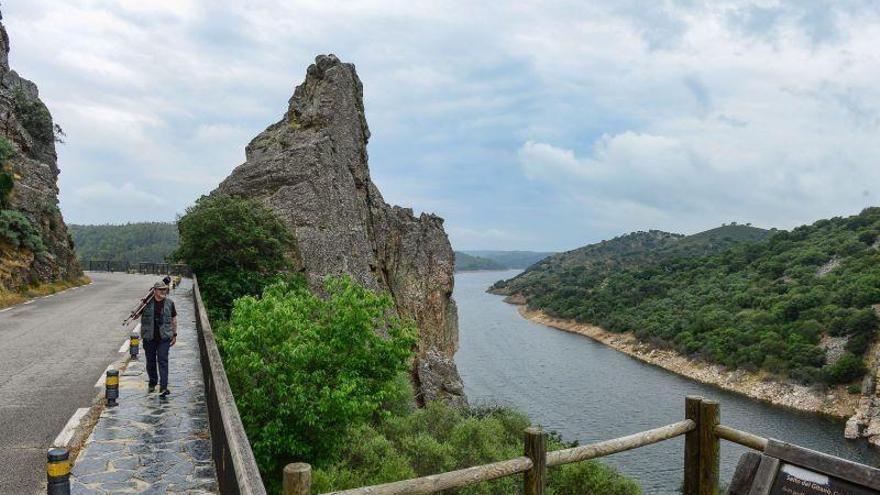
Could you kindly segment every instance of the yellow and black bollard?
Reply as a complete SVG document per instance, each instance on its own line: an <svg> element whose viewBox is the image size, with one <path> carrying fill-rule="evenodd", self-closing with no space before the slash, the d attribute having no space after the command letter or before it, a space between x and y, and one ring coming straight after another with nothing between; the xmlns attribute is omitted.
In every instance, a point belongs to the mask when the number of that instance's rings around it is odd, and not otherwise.
<svg viewBox="0 0 880 495"><path fill-rule="evenodd" d="M137 332L133 332L130 336L130 356L132 360L137 360L138 356L139 348L139 335Z"/></svg>
<svg viewBox="0 0 880 495"><path fill-rule="evenodd" d="M114 407L118 405L116 400L119 396L119 371L114 369L109 369L106 373L106 377L105 381L106 387L106 392L105 394L107 407Z"/></svg>
<svg viewBox="0 0 880 495"><path fill-rule="evenodd" d="M69 453L67 449L63 448L53 448L48 451L47 456L47 495L70 495L70 468Z"/></svg>

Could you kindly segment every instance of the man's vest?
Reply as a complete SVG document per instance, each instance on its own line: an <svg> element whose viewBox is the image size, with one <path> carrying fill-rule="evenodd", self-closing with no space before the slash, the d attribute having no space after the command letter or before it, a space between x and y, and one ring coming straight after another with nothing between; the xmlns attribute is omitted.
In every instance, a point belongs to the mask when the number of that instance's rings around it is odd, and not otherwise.
<svg viewBox="0 0 880 495"><path fill-rule="evenodd" d="M141 336L143 340L148 341L154 340L154 307L155 299L151 298L143 310L141 317ZM173 336L171 309L173 305L172 299L166 296L160 317L160 335L162 340L170 340Z"/></svg>

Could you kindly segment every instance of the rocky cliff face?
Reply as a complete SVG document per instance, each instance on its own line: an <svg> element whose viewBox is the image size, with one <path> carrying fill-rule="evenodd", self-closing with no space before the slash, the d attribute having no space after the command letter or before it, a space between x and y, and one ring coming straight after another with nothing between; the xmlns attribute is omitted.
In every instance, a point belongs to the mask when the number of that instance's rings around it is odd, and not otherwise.
<svg viewBox="0 0 880 495"><path fill-rule="evenodd" d="M0 136L11 144L7 158L0 165L0 179L11 182L12 187L0 199L0 283L0 289L17 290L30 284L50 282L80 277L82 272L75 258L73 244L59 209L57 179L59 172L56 162L55 139L55 128L49 111L39 98L37 85L21 77L8 65L9 39L4 27L0 23Z"/></svg>
<svg viewBox="0 0 880 495"><path fill-rule="evenodd" d="M284 117L253 139L246 149L246 159L214 192L259 199L279 214L288 225L295 239L294 263L317 286L325 275L347 273L367 287L390 292L400 314L415 319L420 331L419 347L413 373L420 402L442 399L459 404L465 403L462 384L453 360L458 338L457 310L452 298L454 257L440 218L429 213L414 217L412 210L388 205L370 178L366 146L370 135L364 115L361 83L352 64L341 63L334 55L319 56L308 69L305 81L296 88Z"/></svg>

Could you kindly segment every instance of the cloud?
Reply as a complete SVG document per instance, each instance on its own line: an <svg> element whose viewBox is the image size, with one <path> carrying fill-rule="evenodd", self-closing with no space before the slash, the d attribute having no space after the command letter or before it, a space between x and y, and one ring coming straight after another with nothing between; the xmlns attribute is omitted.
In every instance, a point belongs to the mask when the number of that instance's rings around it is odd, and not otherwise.
<svg viewBox="0 0 880 495"><path fill-rule="evenodd" d="M689 231L735 220L780 228L855 211L878 200L880 100L876 47L880 41L880 7L871 1L803 2L795 0L694 2L664 1L583 2L574 0L524 1L511 8L496 2L371 0L363 2L266 0L253 2L215 1L6 0L3 4L4 22L11 37L11 66L39 85L42 97L69 138L59 149L61 204L66 220L81 223L172 218L241 163L246 142L284 114L290 94L317 53L333 52L356 65L364 86L366 113L372 132L369 150L371 171L387 201L442 215L455 248L570 248L638 228ZM130 197L112 199L127 183L132 188Z"/></svg>
<svg viewBox="0 0 880 495"><path fill-rule="evenodd" d="M161 188L154 191L145 191L128 182L120 184L113 184L103 181L91 183L77 189L73 193L66 208L75 208L86 214L100 215L105 219L103 223L122 223L128 221L150 219L156 218L155 211L161 211L167 199L163 198ZM171 221L173 217L160 218L165 221Z"/></svg>

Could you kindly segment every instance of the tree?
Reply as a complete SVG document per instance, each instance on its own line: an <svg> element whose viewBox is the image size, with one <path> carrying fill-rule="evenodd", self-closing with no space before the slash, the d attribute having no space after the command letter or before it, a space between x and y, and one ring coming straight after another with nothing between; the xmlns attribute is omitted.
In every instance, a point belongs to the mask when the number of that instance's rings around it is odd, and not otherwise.
<svg viewBox="0 0 880 495"><path fill-rule="evenodd" d="M305 461L320 466L329 461L350 428L363 424L380 411L383 401L397 395L395 377L407 370L417 333L412 323L392 316L393 302L389 295L373 293L348 278L327 278L325 286L326 297L317 297L302 283L279 282L267 287L260 298L244 297L236 301L228 324L217 333L229 380L256 458L266 478L277 477L286 462Z"/></svg>
<svg viewBox="0 0 880 495"><path fill-rule="evenodd" d="M236 298L246 295L256 295L280 273L289 268L286 254L292 239L290 232L278 217L264 205L252 200L221 195L201 197L179 220L180 244L171 257L188 264L199 277L200 285L208 307L216 315L225 317Z"/></svg>

